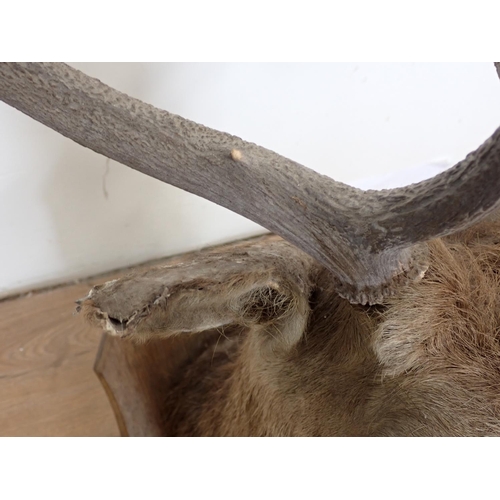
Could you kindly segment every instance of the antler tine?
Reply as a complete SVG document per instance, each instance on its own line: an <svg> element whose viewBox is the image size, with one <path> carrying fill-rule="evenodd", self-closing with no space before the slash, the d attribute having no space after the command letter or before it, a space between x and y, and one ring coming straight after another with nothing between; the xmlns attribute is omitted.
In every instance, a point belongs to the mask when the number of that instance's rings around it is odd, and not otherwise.
<svg viewBox="0 0 500 500"><path fill-rule="evenodd" d="M0 68L0 99L82 145L151 176L217 203L256 222L280 235L325 265L337 278L339 293L354 302L375 304L393 291L395 285L416 278L426 270L426 247L421 242L465 228L495 208L500 196L500 129L482 146L454 168L430 180L400 189L365 192L335 181L266 149L225 133L213 130L154 107L117 91L67 65L58 63L1 63Z"/></svg>

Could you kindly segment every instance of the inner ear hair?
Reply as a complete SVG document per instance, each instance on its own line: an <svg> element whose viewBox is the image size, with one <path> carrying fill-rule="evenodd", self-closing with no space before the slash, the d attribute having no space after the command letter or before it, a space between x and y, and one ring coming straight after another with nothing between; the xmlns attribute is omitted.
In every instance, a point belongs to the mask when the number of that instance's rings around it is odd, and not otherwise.
<svg viewBox="0 0 500 500"><path fill-rule="evenodd" d="M235 324L246 326L260 326L278 331L281 335L270 335L271 339L280 337L286 344L295 343L305 327L309 310L308 299L311 288L310 277L315 264L313 259L280 238L270 235L254 241L229 245L218 251L203 251L188 255L176 264L157 266L144 271L132 273L120 279L95 286L86 297L78 301L78 307L88 321L113 335L144 341L152 337L163 337L200 332Z"/></svg>

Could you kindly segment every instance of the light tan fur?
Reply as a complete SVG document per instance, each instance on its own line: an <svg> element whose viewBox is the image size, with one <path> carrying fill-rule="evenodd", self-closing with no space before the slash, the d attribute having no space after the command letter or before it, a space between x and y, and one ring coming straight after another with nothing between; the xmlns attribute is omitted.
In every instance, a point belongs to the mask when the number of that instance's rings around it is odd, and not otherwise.
<svg viewBox="0 0 500 500"><path fill-rule="evenodd" d="M142 339L152 336L184 335L214 328L213 342L183 365L183 376L173 385L165 388L164 415L168 435L219 436L465 436L500 435L500 223L492 218L454 236L429 242L430 266L423 279L404 287L382 305L370 307L351 304L336 294L332 274L284 242L263 245L254 252L245 250L247 260L239 268L236 264L223 274L206 263L217 257L208 255L199 265L200 276L185 281L176 299L172 283L170 300L151 302L143 319L127 333ZM87 316L96 323L103 326L103 299L96 295L83 303ZM236 252L220 254L221 258L235 262L242 256ZM270 248L269 255L258 260L264 248ZM109 293L119 301L116 290Z"/></svg>

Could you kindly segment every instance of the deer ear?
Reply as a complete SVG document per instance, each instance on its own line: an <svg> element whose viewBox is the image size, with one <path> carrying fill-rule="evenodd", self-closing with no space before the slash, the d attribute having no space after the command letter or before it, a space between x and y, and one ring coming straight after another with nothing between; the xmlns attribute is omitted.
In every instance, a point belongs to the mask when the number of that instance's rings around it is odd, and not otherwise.
<svg viewBox="0 0 500 500"><path fill-rule="evenodd" d="M277 324L294 326L286 329L278 328L285 338L290 330L286 343L295 342L304 329L308 317L309 275L313 260L278 237L266 237L250 244L233 245L220 252L198 253L175 265L157 267L94 287L86 297L80 300L78 308L91 323L114 335L125 337L130 336L139 341L155 336L164 337L181 334L200 332L233 324L250 325L268 325Z"/></svg>

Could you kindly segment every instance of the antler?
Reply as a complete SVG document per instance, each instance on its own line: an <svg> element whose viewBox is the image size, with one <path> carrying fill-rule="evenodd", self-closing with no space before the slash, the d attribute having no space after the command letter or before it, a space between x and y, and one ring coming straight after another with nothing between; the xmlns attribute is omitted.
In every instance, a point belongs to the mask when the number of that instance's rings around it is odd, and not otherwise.
<svg viewBox="0 0 500 500"><path fill-rule="evenodd" d="M455 232L472 224L496 208L500 195L500 128L480 147L452 169L429 180L407 187L390 190L365 192L335 181L271 151L228 134L211 129L154 107L117 91L65 64L53 63L1 63L0 68L0 99L82 145L151 176L217 203L258 223L283 237L315 258L332 271L338 279L338 293L354 302L374 304L393 292L395 285L421 276L426 268L426 247L421 242Z"/></svg>

